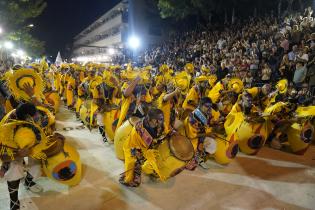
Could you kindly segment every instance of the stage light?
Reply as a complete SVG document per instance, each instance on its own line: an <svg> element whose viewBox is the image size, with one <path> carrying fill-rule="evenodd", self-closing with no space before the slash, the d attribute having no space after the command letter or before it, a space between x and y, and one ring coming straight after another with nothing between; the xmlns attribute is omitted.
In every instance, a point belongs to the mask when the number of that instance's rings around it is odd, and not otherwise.
<svg viewBox="0 0 315 210"><path fill-rule="evenodd" d="M7 42L4 43L4 47L8 49L13 49L14 46L12 42L7 41Z"/></svg>
<svg viewBox="0 0 315 210"><path fill-rule="evenodd" d="M108 51L109 54L111 55L115 54L115 50L113 48L109 48Z"/></svg>
<svg viewBox="0 0 315 210"><path fill-rule="evenodd" d="M17 55L21 57L23 57L25 54L26 53L22 50L17 50Z"/></svg>
<svg viewBox="0 0 315 210"><path fill-rule="evenodd" d="M140 44L140 40L139 38L135 36L131 36L128 40L128 43L129 47L135 50L139 48Z"/></svg>

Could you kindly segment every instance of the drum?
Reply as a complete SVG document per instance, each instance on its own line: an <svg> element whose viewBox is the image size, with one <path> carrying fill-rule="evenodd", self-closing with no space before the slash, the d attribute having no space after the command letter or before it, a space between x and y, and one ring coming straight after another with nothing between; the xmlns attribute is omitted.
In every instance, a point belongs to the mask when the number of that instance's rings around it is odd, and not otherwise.
<svg viewBox="0 0 315 210"><path fill-rule="evenodd" d="M57 138L47 149L43 150L43 154L44 152L48 158L56 155L62 151L64 146L65 140L64 142L65 138L61 135L53 135L55 136L51 136L50 138L54 138L58 137Z"/></svg>
<svg viewBox="0 0 315 210"><path fill-rule="evenodd" d="M178 135L172 135L169 141L169 145L171 153L178 159L184 161L188 161L192 159L194 155L194 149L192 144L190 140L184 136L180 135L176 134Z"/></svg>
<svg viewBox="0 0 315 210"><path fill-rule="evenodd" d="M231 113L227 115L224 125L225 131L227 135L231 135L235 133L240 126L241 124L244 120L244 116L242 112L231 112Z"/></svg>
<svg viewBox="0 0 315 210"><path fill-rule="evenodd" d="M182 171L187 163L184 161L180 160L174 156L173 155L170 149L170 145L169 140L165 140L159 145L158 149L157 164L159 168L161 175L167 179L176 175ZM144 168L143 166L143 173L147 173L145 166Z"/></svg>
<svg viewBox="0 0 315 210"><path fill-rule="evenodd" d="M215 159L217 163L222 164L227 164L231 162L236 156L238 152L239 148L237 140L235 134L230 135L226 137L225 136L220 134L216 134L216 138L215 139L217 142L217 147L216 151L214 155L214 159Z"/></svg>
<svg viewBox="0 0 315 210"><path fill-rule="evenodd" d="M210 137L206 137L203 143L204 147L204 150L211 155L215 154L215 153L217 149L217 144L216 140Z"/></svg>
<svg viewBox="0 0 315 210"><path fill-rule="evenodd" d="M307 150L313 138L314 132L314 128L312 124L309 122L303 123L305 124L294 123L290 126L286 133L288 138L288 141L292 150L292 152L299 155L303 155Z"/></svg>
<svg viewBox="0 0 315 210"><path fill-rule="evenodd" d="M243 121L243 122L236 132L236 134L238 137L238 141L241 152L242 152L248 155L255 155L262 148L265 143L267 136L267 127L266 123L258 123L250 122Z"/></svg>
<svg viewBox="0 0 315 210"><path fill-rule="evenodd" d="M132 129L136 123L140 121L140 118L135 117L131 117L127 120L116 130L114 138L114 145L116 157L121 160L124 160L124 155L123 146L125 142L132 130Z"/></svg>
<svg viewBox="0 0 315 210"><path fill-rule="evenodd" d="M64 143L63 151L62 151L57 154L50 157L48 157L46 161L43 161L43 170L46 175L53 180L57 182L71 186L74 186L78 184L81 180L82 167L81 164L80 157L77 151L71 146L67 143Z"/></svg>
<svg viewBox="0 0 315 210"><path fill-rule="evenodd" d="M56 113L58 112L60 104L60 97L56 91L53 91L45 93L45 98L48 104L51 104L49 105L53 106L54 109Z"/></svg>

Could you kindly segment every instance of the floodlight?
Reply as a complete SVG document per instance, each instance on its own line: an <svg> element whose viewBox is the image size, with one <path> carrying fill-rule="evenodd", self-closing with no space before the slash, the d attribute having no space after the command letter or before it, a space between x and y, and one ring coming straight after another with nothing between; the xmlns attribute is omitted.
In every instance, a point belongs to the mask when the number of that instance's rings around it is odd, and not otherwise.
<svg viewBox="0 0 315 210"><path fill-rule="evenodd" d="M129 47L135 50L138 48L139 48L140 44L140 40L139 38L135 36L131 36L128 40Z"/></svg>
<svg viewBox="0 0 315 210"><path fill-rule="evenodd" d="M115 54L115 50L113 48L109 48L108 51L109 54L111 55Z"/></svg>
<svg viewBox="0 0 315 210"><path fill-rule="evenodd" d="M13 47L14 47L12 42L8 41L4 43L4 47L8 49L13 49Z"/></svg>

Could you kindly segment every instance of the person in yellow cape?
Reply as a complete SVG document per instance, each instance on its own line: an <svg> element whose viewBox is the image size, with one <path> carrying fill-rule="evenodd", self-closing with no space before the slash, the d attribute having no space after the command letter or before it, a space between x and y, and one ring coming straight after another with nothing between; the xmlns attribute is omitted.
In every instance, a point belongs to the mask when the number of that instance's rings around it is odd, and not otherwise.
<svg viewBox="0 0 315 210"><path fill-rule="evenodd" d="M226 133L229 135L235 132L239 127L244 120L250 121L251 119L261 115L260 111L253 103L251 94L250 94L245 91L239 97L238 101L234 104L230 112L226 117L226 119L224 125Z"/></svg>
<svg viewBox="0 0 315 210"><path fill-rule="evenodd" d="M103 97L101 95L100 84L102 83L103 79L101 76L96 76L95 78L90 81L89 86L89 90L92 96L91 106L89 107L88 108L90 112L90 118L89 126L93 127L94 126L96 125L96 113L99 107L97 104L97 100Z"/></svg>
<svg viewBox="0 0 315 210"><path fill-rule="evenodd" d="M95 72L93 71L89 71L87 77L84 78L83 77L82 82L80 78L80 82L77 88L77 98L75 108L77 118L79 118L80 114L80 109L85 100L88 98L89 94L88 85L89 87L89 81L93 79L95 75ZM80 73L79 77L81 78L81 72L83 72L83 69Z"/></svg>
<svg viewBox="0 0 315 210"><path fill-rule="evenodd" d="M190 84L191 76L184 71L181 71L183 72L178 73L174 76L174 80L175 87L178 87L181 91L177 98L177 101L175 106L177 111L178 111L178 118L181 120L185 119L189 113L190 112L185 112L185 111L182 106L188 92L190 88Z"/></svg>
<svg viewBox="0 0 315 210"><path fill-rule="evenodd" d="M207 76L202 76L204 75L197 77L195 80L195 85L189 90L188 94L183 103L183 105L182 105L185 110L186 111L191 112L198 106L200 98L207 96L209 89L209 80Z"/></svg>
<svg viewBox="0 0 315 210"><path fill-rule="evenodd" d="M140 185L141 181L141 176L142 164L144 168L143 170L149 173L149 171L153 171L158 174L161 180L166 180L160 173L159 168L156 162L156 158L155 154L158 152L154 149L158 143L159 145L158 139L163 133L164 127L163 129L164 119L163 113L161 110L152 108L154 109L150 109L148 113L144 119L138 122L132 130L123 147L125 160L125 172L121 176L119 180L120 183L129 187L136 187Z"/></svg>
<svg viewBox="0 0 315 210"><path fill-rule="evenodd" d="M247 93L251 95L253 99L255 104L257 105L263 110L265 109L268 102L268 96L271 90L271 85L269 84L265 84L261 87L254 87L246 89L245 90Z"/></svg>
<svg viewBox="0 0 315 210"><path fill-rule="evenodd" d="M39 162L35 160L45 156L41 151L33 150L34 146L40 142L46 140L46 137L44 133L39 127L32 123L36 110L35 106L30 104L23 104L18 106L15 112L15 120L12 120L1 123L0 130L0 156L2 163L0 175L4 177L8 185L10 197L10 209L19 209L20 205L18 197L18 192L20 180L25 176L24 171L23 158L29 156L28 163L28 169L24 184L27 189L35 193L38 193L42 191L42 187L35 183L33 180L41 175L41 167Z"/></svg>
<svg viewBox="0 0 315 210"><path fill-rule="evenodd" d="M187 63L184 67L184 71L187 75L188 78L189 76L189 89L191 86L192 81L191 78L192 78L194 73L195 73L195 68L193 64L191 63Z"/></svg>
<svg viewBox="0 0 315 210"><path fill-rule="evenodd" d="M205 155L203 146L203 142L205 137L211 135L212 130L212 126L218 122L221 115L213 109L211 99L207 97L203 97L200 101L198 107L192 112L189 115L184 121L184 135L191 140L195 151L195 158L186 166L188 170L193 170L199 164L204 161Z"/></svg>
<svg viewBox="0 0 315 210"><path fill-rule="evenodd" d="M68 64L64 63L60 66L61 72L61 76L60 80L61 80L59 92L59 94L62 98L63 100L67 99L65 97L65 91L67 86L66 82L67 83L68 74L67 74L70 69L70 66Z"/></svg>
<svg viewBox="0 0 315 210"><path fill-rule="evenodd" d="M233 103L234 105L238 98L238 94L240 94L243 90L244 86L242 81L238 78L225 78L224 80L224 84L227 80L227 84L225 86L225 90L221 91L221 96L219 101L217 105L218 109L222 114L227 115L231 110L233 105Z"/></svg>
<svg viewBox="0 0 315 210"><path fill-rule="evenodd" d="M74 93L76 86L76 78L75 78L73 70L71 70L68 77L66 91L66 104L69 109L73 108L73 107L75 104L75 93Z"/></svg>
<svg viewBox="0 0 315 210"><path fill-rule="evenodd" d="M55 90L59 93L61 86L60 88L61 84L61 75L60 71L56 68L55 72L54 73L54 84Z"/></svg>
<svg viewBox="0 0 315 210"><path fill-rule="evenodd" d="M130 74L129 80L133 79L133 81L128 84L129 83L125 83L122 87L122 95L121 108L119 117L116 128L120 127L125 120L132 116L140 117L140 118L144 116L148 109L149 104L152 102L152 97L151 97L149 89L147 88L147 84L149 84L147 79L140 75L135 76L135 74L131 75Z"/></svg>
<svg viewBox="0 0 315 210"><path fill-rule="evenodd" d="M99 111L97 115L101 115L101 118L103 126L103 133L100 129L104 141L113 141L114 137L114 132L113 125L114 121L118 118L119 111L119 107L117 103L118 91L119 82L117 77L110 72L105 71L103 75L103 82L100 87L100 92L103 99L104 97L104 102L102 106L98 106L104 111ZM105 109L101 108L103 107L107 107Z"/></svg>
<svg viewBox="0 0 315 210"><path fill-rule="evenodd" d="M234 104L230 112L227 116L224 124L225 130L227 135L233 135L233 134L237 136L240 148L243 153L251 155L255 155L261 148L264 144L266 140L267 136L267 124L265 120L265 116L260 109L259 104L256 106L253 101L253 96L245 90L239 97L238 101Z"/></svg>
<svg viewBox="0 0 315 210"><path fill-rule="evenodd" d="M287 101L288 85L288 81L287 79L283 79L279 81L278 81L276 85L276 91L273 92L269 94L269 99L267 103L267 106L269 106L276 103L280 101L285 102Z"/></svg>
<svg viewBox="0 0 315 210"><path fill-rule="evenodd" d="M173 84L169 84L167 88L168 89L167 92L164 91L157 100L157 107L161 110L163 111L164 117L164 132L166 135L170 133L173 130L176 117L176 107L175 107L178 95L180 94L180 89L177 87L174 91L174 86Z"/></svg>

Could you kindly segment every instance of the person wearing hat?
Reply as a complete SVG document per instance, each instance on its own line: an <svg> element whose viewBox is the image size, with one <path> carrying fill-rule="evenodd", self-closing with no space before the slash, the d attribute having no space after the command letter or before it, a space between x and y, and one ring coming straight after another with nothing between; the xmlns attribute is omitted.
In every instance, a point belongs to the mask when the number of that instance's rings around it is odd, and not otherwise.
<svg viewBox="0 0 315 210"><path fill-rule="evenodd" d="M101 133L104 141L108 140L113 141L114 137L114 133L113 126L112 126L118 113L119 109L117 97L118 97L118 90L119 82L115 75L108 71L104 71L103 76L103 83L102 83L98 86L100 93L100 97L102 97L98 100L102 102L103 103L98 105L99 108L97 112L98 124L99 125L103 126L103 131L100 130Z"/></svg>
<svg viewBox="0 0 315 210"><path fill-rule="evenodd" d="M66 104L68 108L68 109L72 109L74 107L75 103L75 94L76 84L76 80L75 75L73 71L75 70L71 69L71 71L69 73L66 90Z"/></svg>
<svg viewBox="0 0 315 210"><path fill-rule="evenodd" d="M131 75L129 72L127 76L130 81L128 84L126 81L122 87L122 97L120 114L118 120L116 127L116 128L120 127L125 120L132 116L134 116L142 118L146 113L148 111L149 105L152 101L152 98L149 91L146 87L144 83L146 83L149 81L144 78L144 75L136 75L133 71Z"/></svg>
<svg viewBox="0 0 315 210"><path fill-rule="evenodd" d="M169 85L168 83L167 90L164 92L163 92L157 100L157 107L163 111L164 117L164 134L169 134L174 128L175 121L177 116L176 115L176 106L177 98L180 93L180 89L178 87L176 88L175 89L174 84L170 83Z"/></svg>
<svg viewBox="0 0 315 210"><path fill-rule="evenodd" d="M18 106L14 113L14 121L8 121L2 122L0 127L1 151L0 158L3 163L1 169L1 174L7 181L10 198L10 209L16 210L20 210L20 203L18 197L18 192L20 180L24 177L24 171L23 158L31 155L31 148L44 139L44 134L39 127L32 123L37 111L34 105L27 103L29 104L22 104ZM41 168L40 163L32 158L28 158L28 169L24 184L27 189L35 193L39 193L44 189L40 186L32 180L38 177L41 175Z"/></svg>
<svg viewBox="0 0 315 210"><path fill-rule="evenodd" d="M211 99L207 97L200 98L200 100L197 108L190 113L188 117L184 121L184 134L187 138L191 140L193 146L196 153L195 158L187 165L187 169L192 170L200 163L204 161L205 155L203 145L204 140L207 135L211 135L212 127L216 125L219 120L220 114L212 108L212 103Z"/></svg>
<svg viewBox="0 0 315 210"><path fill-rule="evenodd" d="M138 187L141 182L141 173L142 165L145 159L150 162L146 162L145 171L152 170L156 172L162 181L166 179L159 173L159 169L156 163L154 150L160 142L159 137L163 134L164 130L164 116L162 110L153 108L148 111L145 117L134 126L131 132L123 146L125 161L125 172L121 176L119 180L120 183L129 187Z"/></svg>
<svg viewBox="0 0 315 210"><path fill-rule="evenodd" d="M200 76L195 79L195 84L189 91L187 96L184 101L182 106L186 112L191 112L198 106L200 98L207 96L209 89L209 80L207 76Z"/></svg>
<svg viewBox="0 0 315 210"><path fill-rule="evenodd" d="M7 113L18 106L21 103L30 102L37 106L42 106L51 109L50 105L44 104L44 83L42 79L38 73L36 73L34 69L21 68L14 71L8 76L7 81L8 86L11 96L8 101L6 108Z"/></svg>

